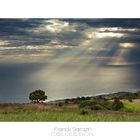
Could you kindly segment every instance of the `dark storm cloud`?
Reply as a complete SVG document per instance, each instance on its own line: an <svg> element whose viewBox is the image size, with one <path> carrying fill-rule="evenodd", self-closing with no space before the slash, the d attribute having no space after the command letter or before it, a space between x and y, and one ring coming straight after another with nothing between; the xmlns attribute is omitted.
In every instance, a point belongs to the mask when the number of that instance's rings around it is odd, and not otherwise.
<svg viewBox="0 0 140 140"><path fill-rule="evenodd" d="M95 27L116 27L131 28L140 28L140 19L122 19L116 18L118 19L113 19L109 18L111 19L64 19L62 20L69 21L76 23L78 22L79 24L81 23L85 23L90 26Z"/></svg>
<svg viewBox="0 0 140 140"><path fill-rule="evenodd" d="M56 57L66 54L72 56L76 55L78 56L83 55L87 57L113 57L117 52L124 48L120 48L120 43L134 43L136 48L137 52L133 48L127 57L132 57L139 54L139 47L140 41L140 19L0 19L0 53L1 57L3 56L14 55L14 56L22 54L23 55L35 55L35 54L39 55L47 53L51 51L52 55ZM132 58L128 58L129 61Z"/></svg>
<svg viewBox="0 0 140 140"><path fill-rule="evenodd" d="M26 33L25 29L30 28L32 28L38 26L39 23L40 25L40 20L26 19L0 19L0 29L1 33L0 31L0 36L15 35L25 35Z"/></svg>
<svg viewBox="0 0 140 140"><path fill-rule="evenodd" d="M44 20L45 19L0 19L0 39L3 40L8 40L11 46L12 45L17 46L33 44L33 45L44 44L44 42L48 42L49 41L49 37L48 39L45 38L44 40L44 36L40 35L41 36L37 35L32 34L34 33L29 33L28 30L33 30L31 29L36 28L40 25L41 25ZM47 35L46 36L47 38Z"/></svg>

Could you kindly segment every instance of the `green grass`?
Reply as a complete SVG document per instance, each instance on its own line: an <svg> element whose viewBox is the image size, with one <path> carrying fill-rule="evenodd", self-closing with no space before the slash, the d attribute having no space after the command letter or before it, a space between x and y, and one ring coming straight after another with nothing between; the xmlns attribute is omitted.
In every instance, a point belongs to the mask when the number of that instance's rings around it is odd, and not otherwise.
<svg viewBox="0 0 140 140"><path fill-rule="evenodd" d="M26 111L8 112L0 112L0 121L50 121L48 122L61 121L65 122L68 121L74 121L78 122L89 121L102 121L100 122L108 121L112 122L113 121L140 121L140 113L129 113L117 111L116 112L112 111L94 111L88 110L88 113L84 115L83 116L80 112L80 110L71 110L67 111L63 110L65 111L57 111L53 112L43 111Z"/></svg>
<svg viewBox="0 0 140 140"><path fill-rule="evenodd" d="M131 102L127 101L123 101L124 106L125 107L121 109L122 111L131 112L139 112L140 114L140 104L138 103Z"/></svg>
<svg viewBox="0 0 140 140"><path fill-rule="evenodd" d="M125 100L122 102L124 103L124 107L122 109L118 111L108 110L102 109L104 110L99 110L95 111L90 109L84 108L86 109L80 109L77 107L73 107L69 108L65 105L61 106L54 106L49 108L51 109L44 108L44 106L39 106L41 107L37 109L38 106L37 105L29 107L19 106L21 107L2 108L0 110L0 121L12 121L16 122L25 121L35 121L39 122L43 121L56 122L99 122L131 122L140 121L140 104L138 103L129 102ZM112 101L111 100L108 104L108 108L111 108Z"/></svg>

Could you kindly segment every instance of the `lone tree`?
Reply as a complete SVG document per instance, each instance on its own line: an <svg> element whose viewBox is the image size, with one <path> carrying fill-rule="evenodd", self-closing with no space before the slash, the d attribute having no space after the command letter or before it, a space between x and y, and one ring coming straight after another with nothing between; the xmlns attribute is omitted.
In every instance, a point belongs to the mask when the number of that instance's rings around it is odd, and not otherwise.
<svg viewBox="0 0 140 140"><path fill-rule="evenodd" d="M30 92L29 99L33 102L38 103L42 101L45 101L47 98L47 96L46 96L44 91L42 90L37 90L33 91L31 94Z"/></svg>

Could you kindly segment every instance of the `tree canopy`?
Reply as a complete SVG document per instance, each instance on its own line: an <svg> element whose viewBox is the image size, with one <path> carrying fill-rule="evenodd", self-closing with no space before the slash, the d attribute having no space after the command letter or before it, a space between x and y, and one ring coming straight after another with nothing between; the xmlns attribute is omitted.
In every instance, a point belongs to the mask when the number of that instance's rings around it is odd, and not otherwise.
<svg viewBox="0 0 140 140"><path fill-rule="evenodd" d="M30 93L29 98L32 102L34 102L38 103L46 100L47 98L47 96L46 96L44 91L39 89L40 90L36 90Z"/></svg>

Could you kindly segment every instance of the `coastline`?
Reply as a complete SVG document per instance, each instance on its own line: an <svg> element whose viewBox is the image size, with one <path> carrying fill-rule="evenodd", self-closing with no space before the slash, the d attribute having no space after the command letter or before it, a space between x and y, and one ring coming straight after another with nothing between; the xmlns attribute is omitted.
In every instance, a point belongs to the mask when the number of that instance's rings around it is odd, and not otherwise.
<svg viewBox="0 0 140 140"><path fill-rule="evenodd" d="M101 93L93 95L83 95L76 97L62 98L49 100L45 103L63 103L67 100L73 100L79 98L84 98L82 97L87 98L93 99L104 98L111 98L118 97L119 98L120 97L133 95L132 96L135 94L139 93L140 91L139 89L137 89L130 91L131 90L121 91L114 92L108 93Z"/></svg>

